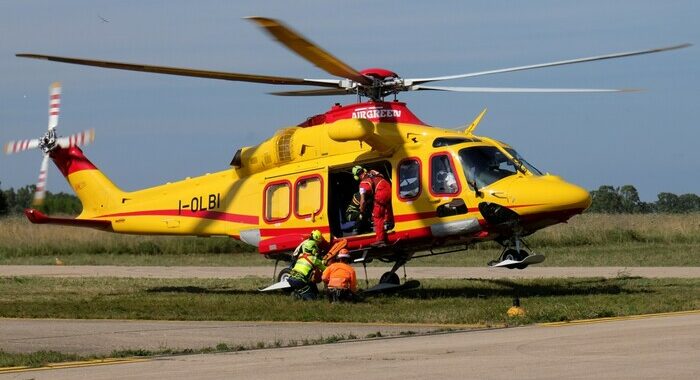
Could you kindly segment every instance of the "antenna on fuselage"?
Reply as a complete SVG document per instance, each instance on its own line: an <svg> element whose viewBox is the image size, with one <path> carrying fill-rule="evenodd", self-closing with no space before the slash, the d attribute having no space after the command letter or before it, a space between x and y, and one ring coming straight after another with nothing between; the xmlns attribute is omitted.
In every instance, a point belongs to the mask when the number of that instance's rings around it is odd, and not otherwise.
<svg viewBox="0 0 700 380"><path fill-rule="evenodd" d="M472 122L464 131L465 134L472 134L472 133L476 128L481 121L483 117L486 113L488 108L484 108L481 112Z"/></svg>

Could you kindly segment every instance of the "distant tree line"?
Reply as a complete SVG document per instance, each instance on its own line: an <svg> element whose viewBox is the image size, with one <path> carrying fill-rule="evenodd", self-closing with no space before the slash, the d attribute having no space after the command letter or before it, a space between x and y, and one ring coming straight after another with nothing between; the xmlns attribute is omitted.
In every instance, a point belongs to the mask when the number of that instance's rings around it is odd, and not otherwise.
<svg viewBox="0 0 700 380"><path fill-rule="evenodd" d="M24 209L32 207L33 196L35 191L36 185L30 185L15 189L11 188L7 190L0 189L0 216L18 214L23 213ZM78 215L82 210L82 205L76 196L62 192L55 194L47 191L43 205L36 208L45 213L50 214L59 214Z"/></svg>
<svg viewBox="0 0 700 380"><path fill-rule="evenodd" d="M658 200L654 202L644 202L640 200L639 195L635 187L631 185L626 185L619 187L604 185L597 190L591 191L592 205L587 211L593 213L683 213L700 212L700 196L693 194L687 194L677 195L672 193L664 192L658 194ZM0 216L22 213L24 209L31 207L35 185L30 185L18 189L0 190ZM44 204L37 209L49 214L62 214L77 215L82 211L82 205L76 196L62 192L55 194L47 192Z"/></svg>
<svg viewBox="0 0 700 380"><path fill-rule="evenodd" d="M691 193L687 194L678 195L666 192L659 193L657 201L653 202L644 202L640 200L639 195L635 187L631 185L626 185L619 187L615 187L607 185L603 185L597 190L591 191L592 201L592 206L586 211L593 213L685 213L700 212L700 196Z"/></svg>

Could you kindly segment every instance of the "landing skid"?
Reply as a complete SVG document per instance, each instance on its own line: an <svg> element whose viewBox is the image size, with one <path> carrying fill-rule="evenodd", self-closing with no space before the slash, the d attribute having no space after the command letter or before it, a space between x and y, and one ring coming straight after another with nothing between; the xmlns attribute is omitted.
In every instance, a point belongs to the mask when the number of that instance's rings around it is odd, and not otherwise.
<svg viewBox="0 0 700 380"><path fill-rule="evenodd" d="M523 269L529 265L537 264L541 263L545 260L545 256L541 254L534 254L526 257L520 260L506 259L499 262L497 261L493 261L488 264L491 267L504 267L510 269Z"/></svg>

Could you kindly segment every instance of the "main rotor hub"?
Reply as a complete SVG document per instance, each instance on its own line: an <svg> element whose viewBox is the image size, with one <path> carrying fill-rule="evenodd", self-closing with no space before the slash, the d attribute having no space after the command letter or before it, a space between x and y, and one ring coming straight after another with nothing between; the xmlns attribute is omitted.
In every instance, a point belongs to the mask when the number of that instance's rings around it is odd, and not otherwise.
<svg viewBox="0 0 700 380"><path fill-rule="evenodd" d="M399 75L392 71L380 68L370 68L360 71L360 74L378 79L383 81L389 78L399 78Z"/></svg>
<svg viewBox="0 0 700 380"><path fill-rule="evenodd" d="M372 85L362 85L360 83L357 87L358 94L369 98L374 101L383 101L384 97L388 95L395 95L404 89L403 80L394 72L380 68L369 68L359 72L361 74L372 79Z"/></svg>
<svg viewBox="0 0 700 380"><path fill-rule="evenodd" d="M39 140L39 146L43 152L47 154L56 148L57 144L57 135L55 129L49 129Z"/></svg>

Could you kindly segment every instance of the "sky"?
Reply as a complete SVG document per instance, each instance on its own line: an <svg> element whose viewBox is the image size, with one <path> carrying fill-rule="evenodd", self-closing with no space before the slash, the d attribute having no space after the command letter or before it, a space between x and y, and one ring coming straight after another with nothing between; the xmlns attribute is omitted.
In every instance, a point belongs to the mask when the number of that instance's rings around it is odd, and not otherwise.
<svg viewBox="0 0 700 380"><path fill-rule="evenodd" d="M700 23L700 2L694 1L415 1L286 1L274 2L252 1L0 1L0 142L42 136L47 124L48 86L58 80L64 85L58 134L65 135L95 127L96 143L83 149L88 158L123 189L128 191L226 169L236 149L257 144L281 128L297 124L312 115L325 112L334 102L354 103L355 97L275 97L266 93L297 88L120 71L17 58L14 54L24 52L214 70L307 78L331 77L282 46L244 17L253 15L277 18L355 68L383 67L407 78L449 75L687 43L697 46L658 54L435 83L449 86L643 88L643 92L618 94L471 94L430 92L402 93L399 97L425 123L450 129L470 122L485 106L490 110L475 132L507 142L538 168L593 191L601 185L635 185L644 201L654 201L659 192L700 193L700 105ZM41 160L39 150L0 157L0 189L35 184ZM54 165L49 172L48 191L71 191Z"/></svg>

